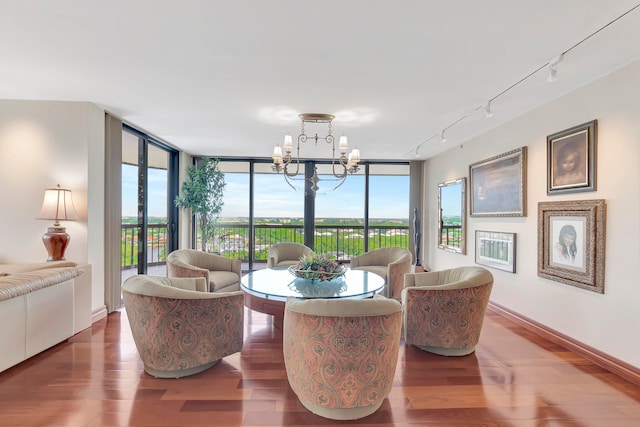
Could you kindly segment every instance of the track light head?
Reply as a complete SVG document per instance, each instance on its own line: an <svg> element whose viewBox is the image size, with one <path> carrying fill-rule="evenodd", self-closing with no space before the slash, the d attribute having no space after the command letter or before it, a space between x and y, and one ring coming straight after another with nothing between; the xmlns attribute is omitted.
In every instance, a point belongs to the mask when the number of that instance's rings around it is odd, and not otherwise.
<svg viewBox="0 0 640 427"><path fill-rule="evenodd" d="M558 76L558 74L557 65L561 62L563 58L563 54L560 54L549 61L549 75L548 73L547 81L551 82L557 80Z"/></svg>
<svg viewBox="0 0 640 427"><path fill-rule="evenodd" d="M447 140L445 136L445 130L442 130L440 134L440 138L442 143L446 142Z"/></svg>
<svg viewBox="0 0 640 427"><path fill-rule="evenodd" d="M493 116L493 112L491 110L491 101L488 101L484 108L485 112L486 119L487 118L489 118Z"/></svg>

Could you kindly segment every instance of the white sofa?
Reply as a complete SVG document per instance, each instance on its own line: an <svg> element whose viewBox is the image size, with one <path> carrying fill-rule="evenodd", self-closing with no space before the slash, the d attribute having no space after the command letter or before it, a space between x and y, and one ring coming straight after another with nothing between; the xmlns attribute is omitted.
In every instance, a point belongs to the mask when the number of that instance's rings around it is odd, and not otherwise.
<svg viewBox="0 0 640 427"><path fill-rule="evenodd" d="M78 332L91 326L91 275L90 266L77 267L76 263L66 262L53 262L49 263L17 264L0 264L0 341L2 348L0 355L0 372L5 370L69 338Z"/></svg>

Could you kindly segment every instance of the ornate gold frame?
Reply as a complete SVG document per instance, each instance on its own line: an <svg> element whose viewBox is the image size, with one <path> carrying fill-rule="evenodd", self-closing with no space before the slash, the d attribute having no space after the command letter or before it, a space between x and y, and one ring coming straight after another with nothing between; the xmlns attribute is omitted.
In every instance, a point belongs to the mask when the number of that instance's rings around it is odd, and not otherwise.
<svg viewBox="0 0 640 427"><path fill-rule="evenodd" d="M538 202L538 276L599 293L604 293L605 247L605 240L606 208L604 199L588 200L553 202ZM556 257L554 250L560 237L556 231L562 232L562 225L574 224L578 225L574 238L577 244L577 252L574 259L565 261Z"/></svg>

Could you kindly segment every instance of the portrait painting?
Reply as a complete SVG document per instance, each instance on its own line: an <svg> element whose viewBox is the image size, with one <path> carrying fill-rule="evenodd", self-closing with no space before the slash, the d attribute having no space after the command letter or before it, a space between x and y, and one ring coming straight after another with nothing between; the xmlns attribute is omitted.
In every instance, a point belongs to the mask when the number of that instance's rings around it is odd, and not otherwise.
<svg viewBox="0 0 640 427"><path fill-rule="evenodd" d="M566 284L604 294L605 240L605 202L601 199L596 200L579 200L556 202L538 202L538 276Z"/></svg>
<svg viewBox="0 0 640 427"><path fill-rule="evenodd" d="M567 268L574 269L585 272L585 243L586 221L584 217L561 216L550 218L550 235L554 238L549 240L549 243L552 247L548 249L552 254L551 265L561 266Z"/></svg>
<svg viewBox="0 0 640 427"><path fill-rule="evenodd" d="M587 191L595 191L596 169L596 120L588 122L554 134L547 137L548 172L547 177L548 187L547 194L562 193L569 193Z"/></svg>

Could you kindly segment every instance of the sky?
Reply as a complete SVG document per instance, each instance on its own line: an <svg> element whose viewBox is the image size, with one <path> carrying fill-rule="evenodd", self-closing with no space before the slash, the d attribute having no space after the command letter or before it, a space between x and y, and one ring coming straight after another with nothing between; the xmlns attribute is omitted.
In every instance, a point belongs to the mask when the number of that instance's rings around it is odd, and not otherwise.
<svg viewBox="0 0 640 427"><path fill-rule="evenodd" d="M296 191L287 184L282 174L255 174L254 181L256 192L254 202L254 216L259 217L303 217L304 192L300 190ZM337 182L321 180L318 184L320 188L316 195L316 218L364 218L364 175L349 175L345 181L339 188L332 190ZM409 176L370 176L369 218L409 218ZM225 202L221 217L249 217L248 203L249 183L248 174L225 173ZM166 170L150 169L148 175L149 201L148 216L166 217ZM123 216L137 216L137 166L122 165ZM302 181L294 181L294 186L302 185Z"/></svg>

